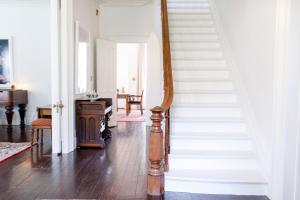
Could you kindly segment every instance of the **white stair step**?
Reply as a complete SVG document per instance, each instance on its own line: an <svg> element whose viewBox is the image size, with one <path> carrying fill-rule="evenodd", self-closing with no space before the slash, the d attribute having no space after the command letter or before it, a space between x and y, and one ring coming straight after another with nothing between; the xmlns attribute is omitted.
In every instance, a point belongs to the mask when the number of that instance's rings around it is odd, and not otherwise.
<svg viewBox="0 0 300 200"><path fill-rule="evenodd" d="M174 42L175 41L171 42L171 50L220 50L221 48L221 47L220 43L216 42L178 42L180 41Z"/></svg>
<svg viewBox="0 0 300 200"><path fill-rule="evenodd" d="M215 70L211 71L207 70L197 70L193 71L189 70L177 70L173 71L174 80L188 80L192 81L203 80L209 80L213 79L220 80L225 80L229 79L230 73L230 71L226 70Z"/></svg>
<svg viewBox="0 0 300 200"><path fill-rule="evenodd" d="M219 90L230 91L234 90L232 81L208 81L190 82L186 82L174 81L174 91L177 93L189 91L196 91L194 92L201 91L217 91Z"/></svg>
<svg viewBox="0 0 300 200"><path fill-rule="evenodd" d="M212 27L171 27L170 30L170 34L212 34L216 33L216 29Z"/></svg>
<svg viewBox="0 0 300 200"><path fill-rule="evenodd" d="M192 159L192 158L197 159L214 159L219 158L223 159L227 158L232 159L253 159L257 157L253 151L232 150L226 150L228 151L221 150L223 151L217 150L202 150L176 149L171 149L171 154L170 152L171 157L183 158L187 158ZM187 168L191 167L192 166L187 166Z"/></svg>
<svg viewBox="0 0 300 200"><path fill-rule="evenodd" d="M182 14L169 14L168 17L169 20L212 20L212 15L210 14L190 14L186 15Z"/></svg>
<svg viewBox="0 0 300 200"><path fill-rule="evenodd" d="M247 130L246 124L244 122L240 122L228 121L229 122L223 121L220 122L216 121L202 121L204 122L198 121L184 121L178 122L180 121L173 122L171 119L171 128L172 132L184 132L188 131L192 133L206 132L210 132L214 133L219 132L225 132L223 131L230 132L238 132L238 133L242 132L246 132Z"/></svg>
<svg viewBox="0 0 300 200"><path fill-rule="evenodd" d="M220 118L227 118L225 117L232 118L239 118L242 116L241 109L239 108L207 108L203 107L189 108L180 108L176 107L178 108L173 108L171 111L171 116L174 118L179 117L198 118L215 118L213 117Z"/></svg>
<svg viewBox="0 0 300 200"><path fill-rule="evenodd" d="M168 8L168 13L170 14L174 13L173 14L183 13L181 14L210 14L211 12L212 11L208 8Z"/></svg>
<svg viewBox="0 0 300 200"><path fill-rule="evenodd" d="M224 56L222 51L216 50L209 50L211 51L205 50L196 50L198 51L193 50L187 51L189 50L174 50L176 51L172 51L171 56L172 54L172 58L179 59L191 59L195 58L212 59L220 59Z"/></svg>
<svg viewBox="0 0 300 200"><path fill-rule="evenodd" d="M244 132L227 132L226 130L219 132L186 132L188 131L182 132L174 132L172 129L171 137L181 138L185 138L188 137L192 139L195 138L195 139L200 138L220 139L231 139L242 138L246 138L250 139L250 135Z"/></svg>
<svg viewBox="0 0 300 200"><path fill-rule="evenodd" d="M217 42L218 40L218 36L215 34L171 34L170 37L171 42Z"/></svg>
<svg viewBox="0 0 300 200"><path fill-rule="evenodd" d="M212 27L214 25L213 21L209 20L169 20L169 26L171 30L174 27Z"/></svg>
<svg viewBox="0 0 300 200"><path fill-rule="evenodd" d="M191 8L195 9L193 8L209 8L210 6L211 5L207 2L187 2L189 3L185 2L168 2L167 7L169 8L167 9L178 8L191 9Z"/></svg>
<svg viewBox="0 0 300 200"><path fill-rule="evenodd" d="M171 138L171 149L176 150L209 150L214 151L212 150L219 151L252 151L253 147L251 139L245 135L245 137L241 137L244 135L237 135L237 137L218 137L220 138L214 137L204 137L200 136L196 137L183 136L179 137L173 136Z"/></svg>
<svg viewBox="0 0 300 200"><path fill-rule="evenodd" d="M207 3L210 1L208 0L168 0L168 2L173 3Z"/></svg>
<svg viewBox="0 0 300 200"><path fill-rule="evenodd" d="M219 68L223 68L227 67L227 64L225 60L173 60L172 66L173 64L173 69L180 70L191 70L195 69L195 70L203 68L215 68L213 69Z"/></svg>
<svg viewBox="0 0 300 200"><path fill-rule="evenodd" d="M229 107L233 108L241 106L237 103L174 103L176 104L172 104L172 108L171 109L179 107L189 108L190 107L194 108L195 107L216 107L214 108L219 107Z"/></svg>
<svg viewBox="0 0 300 200"><path fill-rule="evenodd" d="M255 155L252 151L230 150L232 151L208 150L174 150L169 156L169 165L171 171L181 169L198 170L202 169L203 170L222 170L226 169L231 170L239 170L241 169L254 170L258 168L256 159Z"/></svg>
<svg viewBox="0 0 300 200"><path fill-rule="evenodd" d="M174 104L179 103L237 103L237 95L233 94L202 94L196 93L198 94L175 94L174 103Z"/></svg>
<svg viewBox="0 0 300 200"><path fill-rule="evenodd" d="M268 185L265 179L260 173L255 170L172 170L166 174L166 191L186 192L195 193L218 194L245 195L266 195L267 191Z"/></svg>

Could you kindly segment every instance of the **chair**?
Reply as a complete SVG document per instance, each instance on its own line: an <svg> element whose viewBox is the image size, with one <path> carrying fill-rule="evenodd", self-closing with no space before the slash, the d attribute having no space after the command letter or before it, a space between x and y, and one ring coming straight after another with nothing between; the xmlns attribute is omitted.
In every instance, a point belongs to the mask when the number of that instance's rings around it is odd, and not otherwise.
<svg viewBox="0 0 300 200"><path fill-rule="evenodd" d="M144 90L143 90L141 95L128 95L126 99L126 115L128 116L131 111L131 105L139 105L141 113L142 116L143 114L143 108L142 103L143 103L142 99L143 101L143 96Z"/></svg>
<svg viewBox="0 0 300 200"><path fill-rule="evenodd" d="M44 129L50 129L51 132L52 130L52 120L49 118L45 118L50 116L46 115L38 109L38 116L39 118L33 121L32 120L31 127L32 125L31 138L31 145L33 145L34 141L34 137L35 131L35 129L37 134L36 136L36 140L38 144L39 138L39 132L41 129L41 144L43 144L43 137Z"/></svg>

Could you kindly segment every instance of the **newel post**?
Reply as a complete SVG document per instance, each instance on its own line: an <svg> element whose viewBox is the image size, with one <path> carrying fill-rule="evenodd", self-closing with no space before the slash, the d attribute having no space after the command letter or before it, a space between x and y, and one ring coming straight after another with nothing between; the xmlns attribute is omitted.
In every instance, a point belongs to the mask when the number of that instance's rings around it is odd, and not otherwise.
<svg viewBox="0 0 300 200"><path fill-rule="evenodd" d="M148 171L148 177L147 181L148 187L147 186L148 199L163 199L164 193L164 180L163 157L163 131L161 127L162 123L163 117L162 115L163 111L161 107L156 107L151 110L152 112L151 121L152 119L152 125L150 135L149 153L149 157L150 165Z"/></svg>

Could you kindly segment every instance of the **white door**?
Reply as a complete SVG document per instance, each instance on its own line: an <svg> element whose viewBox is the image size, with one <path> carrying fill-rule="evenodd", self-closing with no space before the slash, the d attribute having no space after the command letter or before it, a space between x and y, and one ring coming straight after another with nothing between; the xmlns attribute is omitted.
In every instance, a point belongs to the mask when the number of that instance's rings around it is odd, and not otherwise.
<svg viewBox="0 0 300 200"><path fill-rule="evenodd" d="M117 125L116 114L117 111L116 106L116 97L117 83L116 79L117 75L116 68L116 43L110 40L98 39L97 42L97 93L101 96L99 97L112 98L113 100L113 114L110 119L109 124L109 126L115 126Z"/></svg>
<svg viewBox="0 0 300 200"><path fill-rule="evenodd" d="M60 4L59 0L52 0L51 3L51 88L52 104L57 106L61 99L60 93L60 84L61 86L60 79ZM52 153L62 153L61 142L61 116L60 112L59 107L52 109Z"/></svg>
<svg viewBox="0 0 300 200"><path fill-rule="evenodd" d="M67 1L53 0L51 3L51 66L51 87L52 103L53 107L52 112L52 153L68 153L74 150L75 146L74 125L74 84L74 71L73 67L74 53L73 49L74 41L73 35L74 35L73 13L72 12L73 8L72 1Z"/></svg>

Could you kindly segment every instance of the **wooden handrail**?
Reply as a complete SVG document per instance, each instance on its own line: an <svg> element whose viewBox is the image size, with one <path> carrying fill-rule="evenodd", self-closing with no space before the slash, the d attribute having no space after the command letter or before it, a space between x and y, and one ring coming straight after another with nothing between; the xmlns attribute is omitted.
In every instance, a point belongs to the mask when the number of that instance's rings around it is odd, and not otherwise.
<svg viewBox="0 0 300 200"><path fill-rule="evenodd" d="M151 109L152 114L151 118L152 124L150 135L149 152L149 157L150 165L148 171L148 180L147 178L148 186L147 191L148 195L148 199L163 199L164 193L164 171L168 171L168 155L170 152L170 108L172 104L174 95L173 88L172 66L171 57L171 53L169 31L167 0L161 0L161 15L162 25L163 59L164 83L164 96L163 101L161 105ZM163 113L165 116L165 135L162 129Z"/></svg>

